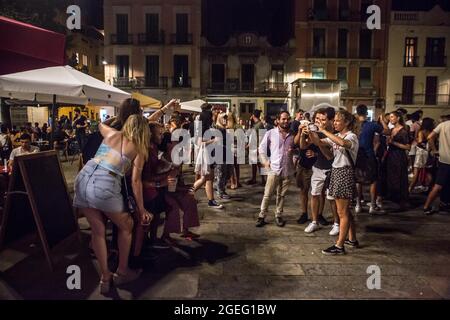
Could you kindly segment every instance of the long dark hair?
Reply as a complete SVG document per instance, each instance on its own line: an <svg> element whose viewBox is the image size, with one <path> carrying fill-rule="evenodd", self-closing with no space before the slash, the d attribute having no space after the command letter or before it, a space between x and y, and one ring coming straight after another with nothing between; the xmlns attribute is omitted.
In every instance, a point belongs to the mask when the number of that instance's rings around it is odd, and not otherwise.
<svg viewBox="0 0 450 320"><path fill-rule="evenodd" d="M136 114L141 115L142 111L139 100L133 98L129 98L125 100L124 100L121 105L118 112L117 118L112 125L114 127L122 127L130 116Z"/></svg>
<svg viewBox="0 0 450 320"><path fill-rule="evenodd" d="M430 132L434 129L435 125L434 119L427 117L422 120L421 130L425 130L429 132Z"/></svg>

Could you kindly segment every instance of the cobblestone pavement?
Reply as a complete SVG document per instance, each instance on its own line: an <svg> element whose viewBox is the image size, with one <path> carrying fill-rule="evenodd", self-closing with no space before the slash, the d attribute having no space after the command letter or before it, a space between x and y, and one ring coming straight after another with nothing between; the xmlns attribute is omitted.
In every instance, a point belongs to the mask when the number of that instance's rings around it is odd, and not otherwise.
<svg viewBox="0 0 450 320"><path fill-rule="evenodd" d="M85 218L79 219L82 232L82 243L67 248L61 253L54 271L50 272L38 247L20 246L9 248L0 254L0 298L5 299L381 299L450 299L450 214L443 212L427 217L422 214L420 206L423 202L423 196L415 195L411 197L411 211L398 213L392 208L386 215L369 216L367 210L357 216L357 232L361 247L357 249L348 249L346 256L324 257L320 251L332 244L335 238L328 235L330 225L310 235L303 231L306 225L298 225L298 191L292 184L286 199L285 216L288 223L283 229L275 225L273 216L269 216L269 224L262 228L256 228L255 223L264 187L258 184L228 191L233 198L225 203L225 210L208 209L203 189L197 192L202 225L195 230L202 238L194 242L178 239L178 246L171 249L162 249L152 253L151 259L147 260L142 278L126 287L112 289L111 295L105 297L98 294L98 278L95 262L88 253L89 231ZM73 264L81 267L82 285L81 290L68 290L66 286L66 267ZM380 266L381 273L381 288L370 290L367 286L367 268L372 265ZM64 164L67 180L71 188L76 171L76 165ZM242 181L247 181L249 172L247 167L241 169ZM324 216L330 219L330 213L326 207ZM192 178L188 168L188 176Z"/></svg>

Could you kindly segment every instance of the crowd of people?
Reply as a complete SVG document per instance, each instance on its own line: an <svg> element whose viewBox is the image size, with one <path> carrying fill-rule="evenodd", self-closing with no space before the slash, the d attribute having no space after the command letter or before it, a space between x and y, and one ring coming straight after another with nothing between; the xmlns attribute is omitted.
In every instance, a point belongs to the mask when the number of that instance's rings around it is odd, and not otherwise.
<svg viewBox="0 0 450 320"><path fill-rule="evenodd" d="M209 208L223 209L222 201L232 200L226 189L240 189L240 164L237 160L239 150L246 149L246 160L255 157L260 161L251 164L251 176L246 184L253 185L257 183L258 173L265 188L255 227L265 227L272 194L276 197L275 222L278 227L285 227L284 206L290 183L294 180L299 191L299 213L298 224L308 224L304 231L310 233L331 224L330 236L337 236L336 243L322 251L326 255L345 254L345 246L355 248L359 246L354 215L366 209L373 215L384 213L386 200L399 205L398 211L407 209L409 196L413 192L429 192L423 211L428 215L436 212L430 206L441 193L441 203L448 206L448 192L450 177L450 116L441 117L439 126L431 118L423 118L420 111L408 115L401 109L379 117L376 121L368 121L368 107L359 104L355 115L332 106L321 108L310 114L298 110L292 122L288 111L280 111L272 125L261 121L261 110L254 110L251 117L251 128L255 130L268 130L262 135L249 135L247 140L242 141L226 134L229 129L244 129L232 111L222 111L206 104L196 118L182 116L178 100L172 100L164 107L145 118L137 100L127 98L120 107L118 116L99 124L101 140L76 178L74 204L87 219L92 231L91 246L99 262L101 272L100 291L107 294L112 283L119 285L132 281L139 277L141 264L148 246L175 246L174 233L191 240L200 237L190 230L200 224L195 193L204 186ZM195 177L193 185L185 184L183 165L173 160L174 148L183 140L171 139L177 129L189 130L192 145L196 151L192 156ZM118 268L113 273L108 267L108 253L105 232L108 218L114 224L113 245L118 251ZM223 155L211 163L210 149L212 145L218 146ZM327 201L333 217L331 223L323 215ZM166 113L172 114L165 126L160 121ZM164 225L162 237L157 237L157 230L162 221ZM257 138L257 150L251 149L251 137ZM204 134L212 128L216 134ZM161 221L163 211L166 219Z"/></svg>
<svg viewBox="0 0 450 320"><path fill-rule="evenodd" d="M81 114L80 108L74 108L75 115L72 121L65 114L56 120L54 131L48 123L43 123L41 127L37 121L33 124L29 121L19 128L15 125L9 127L5 124L0 124L0 154L2 163L7 162L11 169L15 156L52 149L63 150L67 149L72 142L76 142L77 145L76 150L81 150L84 146L89 135L97 130L96 121L89 119ZM53 146L48 145L52 139Z"/></svg>

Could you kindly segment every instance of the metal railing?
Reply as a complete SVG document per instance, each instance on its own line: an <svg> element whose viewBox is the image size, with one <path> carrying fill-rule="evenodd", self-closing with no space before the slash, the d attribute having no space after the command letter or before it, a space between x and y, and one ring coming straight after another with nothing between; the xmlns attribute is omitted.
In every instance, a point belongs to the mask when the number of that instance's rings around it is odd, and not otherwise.
<svg viewBox="0 0 450 320"><path fill-rule="evenodd" d="M279 95L283 95L288 94L289 90L289 82L283 82L265 81L260 83L256 85L252 82L245 82L241 83L236 81L228 81L226 82L213 82L209 83L207 90L210 93L232 93L249 92L261 94Z"/></svg>
<svg viewBox="0 0 450 320"><path fill-rule="evenodd" d="M141 88L161 88L163 89L168 88L168 77L155 77L157 78L151 77L136 77L136 87Z"/></svg>
<svg viewBox="0 0 450 320"><path fill-rule="evenodd" d="M111 44L116 44L120 45L133 44L133 34L111 34Z"/></svg>
<svg viewBox="0 0 450 320"><path fill-rule="evenodd" d="M450 106L450 95L446 94L413 94L411 95L399 93L395 95L395 104L410 105L443 105Z"/></svg>
<svg viewBox="0 0 450 320"><path fill-rule="evenodd" d="M332 51L327 48L323 51L313 47L309 47L307 50L307 57L310 58L322 58L320 59L327 58L334 59L338 58L349 59L381 59L382 53L381 49L377 48L372 48L372 49L369 55L361 55L358 51L356 55L352 52L346 53L348 52L338 52L337 48Z"/></svg>
<svg viewBox="0 0 450 320"><path fill-rule="evenodd" d="M176 44L189 45L193 44L193 37L192 33L188 33L184 34L173 33L170 37L170 43L172 44Z"/></svg>
<svg viewBox="0 0 450 320"><path fill-rule="evenodd" d="M425 56L425 61L424 66L427 67L446 67L447 65L447 57L445 56L438 56L434 55L430 56L426 55L428 56Z"/></svg>
<svg viewBox="0 0 450 320"><path fill-rule="evenodd" d="M142 45L153 44L164 44L165 42L165 34L162 30L156 33L139 33L138 36L138 43Z"/></svg>
<svg viewBox="0 0 450 320"><path fill-rule="evenodd" d="M403 60L404 67L418 67L419 65L419 57L417 56L405 56L404 55Z"/></svg>
<svg viewBox="0 0 450 320"><path fill-rule="evenodd" d="M175 88L191 88L191 77L172 77L172 87Z"/></svg>
<svg viewBox="0 0 450 320"><path fill-rule="evenodd" d="M397 21L417 21L419 17L418 14L419 13L412 13L398 12L394 12L394 20Z"/></svg>

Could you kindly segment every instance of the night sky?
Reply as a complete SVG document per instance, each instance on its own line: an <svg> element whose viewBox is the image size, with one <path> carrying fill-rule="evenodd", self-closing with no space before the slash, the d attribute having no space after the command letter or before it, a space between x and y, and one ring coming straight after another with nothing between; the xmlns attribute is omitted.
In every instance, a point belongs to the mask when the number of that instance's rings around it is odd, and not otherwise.
<svg viewBox="0 0 450 320"><path fill-rule="evenodd" d="M293 14L294 6L294 0L209 0L203 0L202 17L202 34L213 44L218 45L222 45L229 39L230 35L241 32L255 32L262 36L267 36L272 45L279 46L286 44L289 39L294 36L294 18Z"/></svg>

